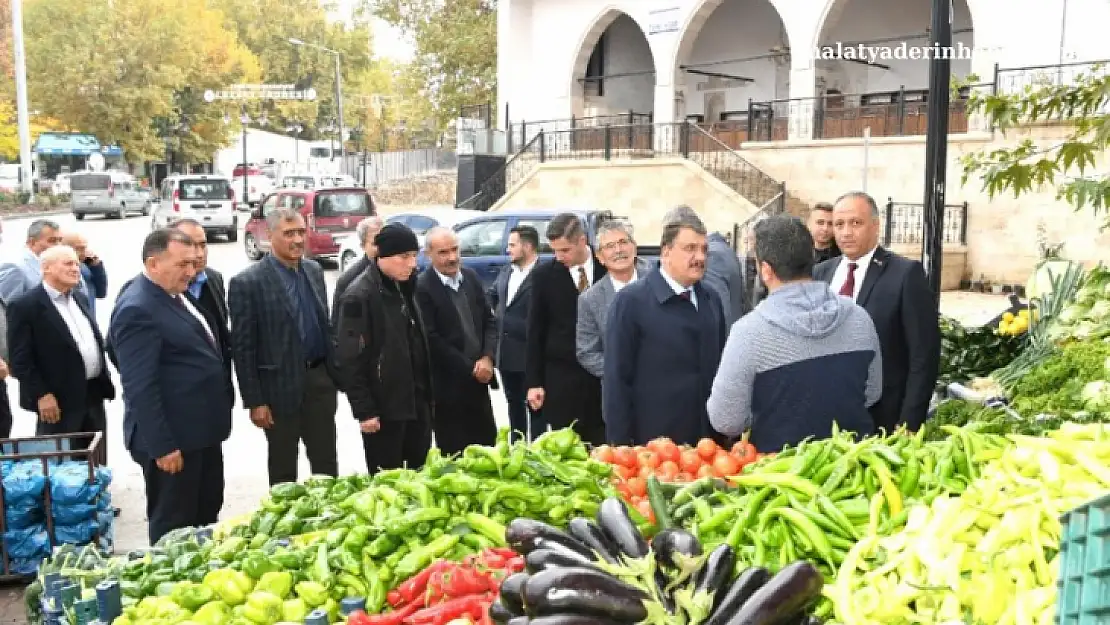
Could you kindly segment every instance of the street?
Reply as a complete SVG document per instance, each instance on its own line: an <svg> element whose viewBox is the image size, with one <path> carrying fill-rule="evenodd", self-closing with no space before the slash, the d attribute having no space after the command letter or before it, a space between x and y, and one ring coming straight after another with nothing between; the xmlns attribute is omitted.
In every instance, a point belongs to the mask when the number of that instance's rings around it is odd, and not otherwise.
<svg viewBox="0 0 1110 625"><path fill-rule="evenodd" d="M122 221L92 217L80 222L67 214L48 217L61 225L63 230L74 229L87 237L90 249L99 255L106 268L109 284L108 298L97 302L97 316L101 331L107 331L116 291L121 284L141 271L141 244L150 227L150 218L134 216ZM232 435L224 446L226 488L222 519L233 518L251 512L268 490L265 459L266 443L262 431L252 425L240 402L236 408ZM122 439L123 402L118 399L107 404L109 465L113 472L112 496L115 505L121 509L115 530L117 553L147 546L145 502L141 472L124 449ZM340 397L337 421L339 466L342 473L366 471L359 431L344 397ZM209 243L209 265L222 272L228 280L248 265L241 242L229 244L218 238ZM21 217L4 220L1 254L19 253L27 227L33 218ZM36 416L18 407L18 382L11 378L8 389L14 417L13 437L33 436ZM507 424L506 406L500 390L492 393L495 414L499 424ZM325 264L330 296L339 271ZM307 477L310 469L301 451L301 477ZM113 378L120 393L118 378L113 370Z"/></svg>

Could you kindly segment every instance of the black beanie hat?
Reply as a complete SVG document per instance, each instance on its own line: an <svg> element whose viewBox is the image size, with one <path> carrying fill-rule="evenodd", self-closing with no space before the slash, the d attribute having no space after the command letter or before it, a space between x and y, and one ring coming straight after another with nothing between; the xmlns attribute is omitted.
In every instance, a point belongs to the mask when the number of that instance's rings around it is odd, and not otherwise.
<svg viewBox="0 0 1110 625"><path fill-rule="evenodd" d="M388 257L418 251L419 245L417 238L411 229L402 224L392 223L384 226L375 237L374 242L378 252L378 257Z"/></svg>

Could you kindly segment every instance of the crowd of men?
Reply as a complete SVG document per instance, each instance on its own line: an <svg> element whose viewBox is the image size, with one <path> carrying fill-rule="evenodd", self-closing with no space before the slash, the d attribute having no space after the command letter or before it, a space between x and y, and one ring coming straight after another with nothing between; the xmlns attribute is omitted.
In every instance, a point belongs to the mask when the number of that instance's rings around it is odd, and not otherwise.
<svg viewBox="0 0 1110 625"><path fill-rule="evenodd" d="M592 243L578 215L554 216L543 234L555 258L540 260L541 233L524 224L511 230L507 250L511 261L488 289L460 259L459 240L450 228L427 231L422 249L431 267L417 273L421 243L409 228L370 217L356 231L365 254L341 275L330 301L320 265L304 256L305 218L296 210L278 208L267 215L272 252L228 281L208 265L204 228L188 219L149 234L142 246L143 271L120 290L105 337L97 326L92 308L105 291L105 269L83 240L42 219L31 224L23 256L0 266L0 297L7 326L2 376L20 379L20 407L38 415L37 434L104 431L104 404L117 396L106 362L115 363L123 391L125 447L144 472L151 543L174 528L215 522L223 503L223 442L230 436L236 394L268 441L267 465L270 484L295 481L302 442L313 474L338 474L335 412L342 391L360 428L368 471L421 466L433 442L446 454L494 442L496 434L490 390L503 391L517 437L571 425L590 444L642 444L662 435L687 445L709 436L725 442L747 431L757 448L770 450L839 428L866 434L880 428L917 427L925 420L939 365L939 333L934 301L921 265L879 246L880 214L872 197L853 192L811 211L808 223L783 215L758 220L748 234L749 257L741 259L724 237L708 231L694 209L680 206L664 215L659 262L637 257L637 243L627 223L602 223Z"/></svg>

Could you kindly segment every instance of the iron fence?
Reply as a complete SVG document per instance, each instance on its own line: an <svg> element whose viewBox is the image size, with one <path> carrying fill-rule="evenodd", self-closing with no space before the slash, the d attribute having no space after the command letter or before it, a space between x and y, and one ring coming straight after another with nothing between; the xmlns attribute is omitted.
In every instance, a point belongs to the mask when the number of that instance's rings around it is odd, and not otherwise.
<svg viewBox="0 0 1110 625"><path fill-rule="evenodd" d="M484 128L492 128L494 119L492 102L483 103L465 106L461 107L458 116L458 118L476 120L484 124Z"/></svg>
<svg viewBox="0 0 1110 625"><path fill-rule="evenodd" d="M924 240L924 205L919 203L895 202L889 198L884 210L884 221L883 244L888 246L894 244L922 244ZM945 205L942 238L944 244L967 245L968 211L968 202L960 204Z"/></svg>
<svg viewBox="0 0 1110 625"><path fill-rule="evenodd" d="M430 175L440 172L450 172L456 170L458 161L455 151L434 148L423 149L381 152L348 153L346 160L346 172L357 180L362 186L373 187L383 183Z"/></svg>
<svg viewBox="0 0 1110 625"><path fill-rule="evenodd" d="M630 110L626 112L612 114L549 120L525 121L510 124L508 132L508 148L511 153L516 147L525 144L542 131L546 132L572 130L580 128L598 128L608 125L632 125L651 124L653 120L651 113L640 113Z"/></svg>
<svg viewBox="0 0 1110 625"><path fill-rule="evenodd" d="M508 159L505 164L487 179L479 188L478 192L458 204L457 208L484 211L490 210L505 194L508 190L521 181L537 163L543 162L544 136L542 132L534 137L515 154Z"/></svg>
<svg viewBox="0 0 1110 625"><path fill-rule="evenodd" d="M1041 88L1062 86L1074 83L1078 80L1089 77L1102 78L1110 74L1110 60L1067 63L1062 64L1009 68L1001 68L996 64L994 70L994 90L998 95L1017 95Z"/></svg>

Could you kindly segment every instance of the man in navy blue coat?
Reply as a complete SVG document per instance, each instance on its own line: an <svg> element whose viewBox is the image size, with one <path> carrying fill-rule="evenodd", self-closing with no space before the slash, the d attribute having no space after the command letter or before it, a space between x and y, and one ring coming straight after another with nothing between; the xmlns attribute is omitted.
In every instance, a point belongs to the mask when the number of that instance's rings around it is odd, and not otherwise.
<svg viewBox="0 0 1110 625"><path fill-rule="evenodd" d="M149 539L152 544L172 529L215 523L223 503L224 475L221 444L230 436L233 398L218 332L214 332L214 323L185 292L196 271L197 250L190 236L176 229L159 229L147 235L142 252L144 271L120 297L112 313L110 327L111 342L117 355L125 405L123 433L125 445L143 471L146 488Z"/></svg>
<svg viewBox="0 0 1110 625"><path fill-rule="evenodd" d="M666 436L680 444L696 444L700 438L714 435L708 419L706 404L727 336L725 317L719 295L702 285L708 250L706 228L697 215L684 215L664 225L660 267L618 292L608 314L603 384L603 410L607 442L614 444L644 444L657 437Z"/></svg>

